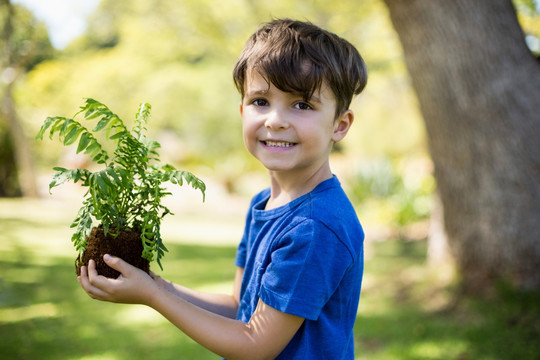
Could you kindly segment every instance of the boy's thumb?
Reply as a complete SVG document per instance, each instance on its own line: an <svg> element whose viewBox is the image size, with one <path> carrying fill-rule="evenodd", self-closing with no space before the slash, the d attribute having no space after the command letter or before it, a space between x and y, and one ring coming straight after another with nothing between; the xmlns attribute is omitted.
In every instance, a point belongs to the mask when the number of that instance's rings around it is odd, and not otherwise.
<svg viewBox="0 0 540 360"><path fill-rule="evenodd" d="M122 273L125 267L125 262L120 258L106 254L104 256L104 260L108 266Z"/></svg>

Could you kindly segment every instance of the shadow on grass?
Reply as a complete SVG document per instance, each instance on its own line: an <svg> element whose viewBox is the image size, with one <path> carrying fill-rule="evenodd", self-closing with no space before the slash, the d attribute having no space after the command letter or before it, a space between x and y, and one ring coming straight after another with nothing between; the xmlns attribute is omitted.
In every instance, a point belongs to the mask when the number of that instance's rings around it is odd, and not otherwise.
<svg viewBox="0 0 540 360"><path fill-rule="evenodd" d="M425 242L386 241L374 245L376 255L367 264L367 276L371 276L373 285L363 290L355 331L357 347L357 359L411 360L444 359L469 360L476 359L521 359L534 360L540 357L540 292L520 292L501 285L490 298L459 297L449 284L441 286L429 273L435 271L425 265Z"/></svg>
<svg viewBox="0 0 540 360"><path fill-rule="evenodd" d="M0 238L0 359L154 359L189 359L199 360L219 358L192 341L151 309L141 306L110 304L92 300L82 290L76 280L74 269L75 252L60 237L55 244L48 236L58 236L56 227L22 218L0 219L2 230ZM357 359L381 360L444 359L468 360L473 359L537 359L540 352L540 295L536 293L521 293L504 287L490 299L455 299L451 284L439 284L433 277L434 270L425 265L426 243L422 241L406 242L390 240L369 245L371 253L366 256L365 280L355 329ZM161 276L190 287L210 287L230 291L235 271L234 264L235 247L169 244L169 252L163 260L164 272L153 265L153 270ZM44 241L53 248L42 254ZM55 247L67 245L63 250Z"/></svg>
<svg viewBox="0 0 540 360"><path fill-rule="evenodd" d="M359 316L355 331L357 342L357 359L401 359L405 360L430 359L457 359L461 360L474 359L537 359L540 352L538 326L532 318L522 319L520 324L511 325L511 318L504 314L499 314L500 308L480 309L476 312L469 310L453 310L446 314L428 313L412 306L407 308L403 307L379 316ZM538 319L538 310L534 316ZM517 314L521 319L524 314Z"/></svg>
<svg viewBox="0 0 540 360"><path fill-rule="evenodd" d="M2 253L0 264L0 348L0 359L79 359L83 358L106 359L214 359L218 358L189 339L156 313L151 313L141 306L110 304L92 300L83 292L76 280L73 259L63 258L48 259L48 265L41 265L29 256L20 253L25 248L20 248L8 254ZM166 277L178 271L173 277L184 280L188 286L199 286L233 280L235 247L213 247L182 245L173 245L164 263Z"/></svg>

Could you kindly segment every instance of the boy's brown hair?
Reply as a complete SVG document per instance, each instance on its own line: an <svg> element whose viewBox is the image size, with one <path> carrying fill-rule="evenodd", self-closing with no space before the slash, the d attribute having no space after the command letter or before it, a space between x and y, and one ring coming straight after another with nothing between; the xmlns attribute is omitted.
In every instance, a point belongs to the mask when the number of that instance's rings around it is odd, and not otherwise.
<svg viewBox="0 0 540 360"><path fill-rule="evenodd" d="M261 74L267 81L283 91L302 95L305 101L310 99L314 92L321 88L324 81L333 93L336 99L336 118L344 111L348 109L353 96L360 93L365 87L367 80L367 69L364 61L354 46L344 39L309 22L304 22L287 19L281 19L269 22L265 24L249 38L235 65L233 72L234 83L243 98L245 94L246 72L254 70Z"/></svg>

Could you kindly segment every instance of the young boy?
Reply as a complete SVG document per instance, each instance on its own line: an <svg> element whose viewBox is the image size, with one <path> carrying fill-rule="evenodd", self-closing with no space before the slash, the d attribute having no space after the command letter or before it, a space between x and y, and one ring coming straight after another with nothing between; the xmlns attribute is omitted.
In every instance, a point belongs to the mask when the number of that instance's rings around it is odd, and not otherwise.
<svg viewBox="0 0 540 360"><path fill-rule="evenodd" d="M248 151L269 170L270 187L254 197L247 215L244 235L238 248L236 259L237 272L232 296L201 293L170 282L153 274L149 276L118 258L105 255L105 262L122 273L118 279L108 279L96 273L94 261L82 269L79 281L86 292L93 298L105 301L144 304L154 308L186 334L206 348L228 359L354 359L353 327L357 311L363 271L363 231L354 210L329 166L329 155L334 143L344 139L354 119L353 112L348 109L353 96L361 92L367 81L366 67L360 55L350 43L310 23L284 19L264 24L248 41L234 69L234 81L242 96L240 111L243 122L243 138Z"/></svg>

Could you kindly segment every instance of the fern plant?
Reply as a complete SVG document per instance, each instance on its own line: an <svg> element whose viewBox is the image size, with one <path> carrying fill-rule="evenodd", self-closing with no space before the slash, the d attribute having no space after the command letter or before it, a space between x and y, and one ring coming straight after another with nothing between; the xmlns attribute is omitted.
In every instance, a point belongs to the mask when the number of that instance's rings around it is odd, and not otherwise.
<svg viewBox="0 0 540 360"><path fill-rule="evenodd" d="M47 117L35 138L42 140L47 130L51 140L56 133L65 146L77 143L77 153L87 153L95 163L103 165L101 170L93 172L87 169L70 169L55 167L55 173L49 185L49 190L68 181L79 182L88 189L84 196L83 204L70 227L76 229L71 239L76 250L82 253L86 249L88 236L97 222L102 224L105 234L110 233L113 237L121 231L140 231L143 248L142 257L150 261L156 260L161 269L163 269L161 261L167 249L162 240L160 233L161 220L166 215L171 213L168 208L161 204L162 199L170 193L163 187L163 183L170 182L181 186L186 183L201 191L204 200L206 188L204 182L190 172L177 170L172 165L161 165L157 149L161 146L158 142L148 139L145 135L147 123L150 117L151 106L147 103L141 104L136 115L133 128L129 130L121 119L105 105L89 97L76 115L72 118L60 117ZM110 155L94 135L102 131L117 147ZM95 121L95 127L91 130L73 118L82 113L86 121Z"/></svg>

